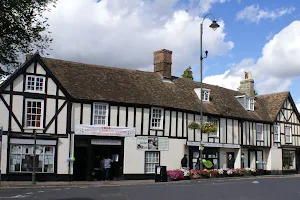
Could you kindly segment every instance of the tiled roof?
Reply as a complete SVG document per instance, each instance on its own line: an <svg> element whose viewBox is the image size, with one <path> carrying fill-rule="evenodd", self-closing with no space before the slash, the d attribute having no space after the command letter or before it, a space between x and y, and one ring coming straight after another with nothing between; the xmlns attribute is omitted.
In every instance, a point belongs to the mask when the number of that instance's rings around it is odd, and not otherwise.
<svg viewBox="0 0 300 200"><path fill-rule="evenodd" d="M172 77L172 83L162 81L161 77L158 73L117 68L95 65L79 63L49 58L41 58L49 69L56 77L58 80L74 99L101 101L130 103L156 106L180 109L188 111L198 112L200 108L200 101L193 89L200 87L200 83L176 77ZM203 88L211 89L210 102L203 102L203 113L215 115L259 121L272 122L276 110L280 109L283 96L279 94L280 100L279 102L277 96L269 95L272 99L266 98L268 95L258 96L256 99L254 112L245 110L235 97L242 94L240 92L208 84L203 84Z"/></svg>
<svg viewBox="0 0 300 200"><path fill-rule="evenodd" d="M284 102L287 98L289 96L289 92L279 92L281 93L277 93L262 95L258 96L258 99L263 100L261 101L265 102L265 107L269 116L272 121L275 121L278 114Z"/></svg>

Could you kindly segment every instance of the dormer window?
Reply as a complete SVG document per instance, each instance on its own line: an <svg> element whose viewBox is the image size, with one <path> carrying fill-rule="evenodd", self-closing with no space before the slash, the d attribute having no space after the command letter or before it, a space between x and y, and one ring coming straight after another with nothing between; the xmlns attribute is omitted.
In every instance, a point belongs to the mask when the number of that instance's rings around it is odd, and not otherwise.
<svg viewBox="0 0 300 200"><path fill-rule="evenodd" d="M202 88L202 101L204 101L209 102L210 96L210 89ZM201 88L195 88L194 90L200 100L200 96Z"/></svg>
<svg viewBox="0 0 300 200"><path fill-rule="evenodd" d="M245 95L241 95L243 96L236 96L236 97L239 102L246 110L250 111L254 111L254 97L252 97Z"/></svg>

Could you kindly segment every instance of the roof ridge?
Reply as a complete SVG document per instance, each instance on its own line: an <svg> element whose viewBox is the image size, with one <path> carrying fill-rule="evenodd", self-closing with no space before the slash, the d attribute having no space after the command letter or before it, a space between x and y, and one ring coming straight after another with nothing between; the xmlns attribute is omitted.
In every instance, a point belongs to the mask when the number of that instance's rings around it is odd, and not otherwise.
<svg viewBox="0 0 300 200"><path fill-rule="evenodd" d="M267 94L257 95L257 97L266 96L271 95L282 94L287 93L287 94L291 92L289 91L285 91L281 92L271 93Z"/></svg>

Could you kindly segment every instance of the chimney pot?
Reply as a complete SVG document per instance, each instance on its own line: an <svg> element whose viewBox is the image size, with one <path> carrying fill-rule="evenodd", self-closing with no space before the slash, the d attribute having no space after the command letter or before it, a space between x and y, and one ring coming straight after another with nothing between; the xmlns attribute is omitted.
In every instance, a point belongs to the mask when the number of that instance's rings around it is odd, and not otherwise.
<svg viewBox="0 0 300 200"><path fill-rule="evenodd" d="M244 80L241 80L240 83L239 91L248 95L249 96L254 97L255 95L254 84L254 80L253 80L251 72L245 72L244 75Z"/></svg>

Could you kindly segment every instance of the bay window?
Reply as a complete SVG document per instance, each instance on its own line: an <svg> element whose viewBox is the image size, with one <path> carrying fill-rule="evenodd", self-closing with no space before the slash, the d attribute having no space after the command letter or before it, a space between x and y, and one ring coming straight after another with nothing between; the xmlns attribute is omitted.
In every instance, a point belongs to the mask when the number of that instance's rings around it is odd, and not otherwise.
<svg viewBox="0 0 300 200"><path fill-rule="evenodd" d="M16 144L12 144L10 150L10 158L9 162L10 164L9 171L12 172L32 172L33 170L34 149L34 145L26 144L27 145ZM36 151L36 155L35 159L36 167L35 165L36 172L45 173L54 173L54 167L55 147L51 146L37 145Z"/></svg>

